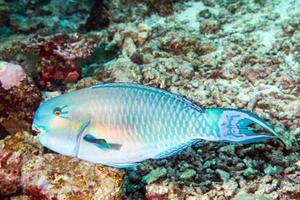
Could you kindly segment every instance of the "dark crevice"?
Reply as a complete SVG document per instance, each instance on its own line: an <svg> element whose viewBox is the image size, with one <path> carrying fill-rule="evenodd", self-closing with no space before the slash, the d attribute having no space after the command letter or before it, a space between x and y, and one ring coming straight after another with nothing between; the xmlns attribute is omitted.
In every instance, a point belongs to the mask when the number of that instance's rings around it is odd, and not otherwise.
<svg viewBox="0 0 300 200"><path fill-rule="evenodd" d="M87 32L96 30L100 30L108 26L109 24L109 14L108 9L103 0L94 0L94 3L90 11L89 16L86 21L85 24L79 27L79 31L83 32Z"/></svg>
<svg viewBox="0 0 300 200"><path fill-rule="evenodd" d="M9 135L9 133L0 123L0 140L4 139L5 137Z"/></svg>

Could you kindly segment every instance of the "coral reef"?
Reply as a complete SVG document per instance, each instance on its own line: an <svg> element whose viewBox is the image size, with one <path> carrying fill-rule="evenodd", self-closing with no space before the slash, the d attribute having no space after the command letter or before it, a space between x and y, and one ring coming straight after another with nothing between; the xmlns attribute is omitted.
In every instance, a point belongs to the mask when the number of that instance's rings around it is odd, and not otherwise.
<svg viewBox="0 0 300 200"><path fill-rule="evenodd" d="M40 145L34 140L33 136L26 132L19 132L12 136L8 137L0 143L0 194L3 198L9 195L23 193L30 199L118 199L121 193L121 189L123 182L123 174L121 171L92 164L52 153L46 153ZM19 198L24 198L22 194Z"/></svg>
<svg viewBox="0 0 300 200"><path fill-rule="evenodd" d="M120 171L91 164L44 151L28 133L19 132L14 136L10 136L0 142L0 195L14 199L37 199L54 197L60 199L100 199L102 194L112 194L108 198L143 199L299 199L300 144L300 22L299 1L259 0L244 1L230 0L174 1L130 0L99 1L98 4L91 1L66 1L66 7L56 6L59 1L12 1L5 4L0 0L0 24L7 26L2 31L6 41L0 46L0 58L6 62L19 64L24 70L26 76L15 76L21 82L13 87L0 86L0 138L20 130L28 130L35 107L41 101L40 92L46 89L45 98L102 82L136 82L165 89L188 98L202 107L217 107L238 108L252 111L270 123L283 138L284 144L276 140L263 142L259 144L235 145L200 141L199 143L170 158L156 161L147 161L138 165L136 170L127 169L125 175ZM48 36L31 35L23 36L18 33L48 33ZM68 33L55 34L61 30ZM73 33L79 29L80 33Z"/></svg>

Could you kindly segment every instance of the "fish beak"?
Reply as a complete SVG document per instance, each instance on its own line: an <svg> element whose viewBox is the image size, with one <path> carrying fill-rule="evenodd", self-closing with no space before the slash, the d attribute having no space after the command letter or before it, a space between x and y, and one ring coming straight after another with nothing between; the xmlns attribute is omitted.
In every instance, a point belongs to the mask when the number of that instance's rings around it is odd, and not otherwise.
<svg viewBox="0 0 300 200"><path fill-rule="evenodd" d="M42 128L40 127L35 124L32 125L33 134L36 136L44 132L47 132Z"/></svg>

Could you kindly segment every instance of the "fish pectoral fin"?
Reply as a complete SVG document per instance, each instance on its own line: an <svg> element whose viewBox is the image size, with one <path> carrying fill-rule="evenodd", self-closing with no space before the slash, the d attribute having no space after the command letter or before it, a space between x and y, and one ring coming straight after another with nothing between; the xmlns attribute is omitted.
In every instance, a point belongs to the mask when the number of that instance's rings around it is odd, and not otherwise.
<svg viewBox="0 0 300 200"><path fill-rule="evenodd" d="M93 136L89 134L85 135L83 139L88 142L92 143L98 147L99 148L103 150L108 150L112 149L114 150L118 150L120 149L122 145L117 143L109 143L104 139L98 139Z"/></svg>

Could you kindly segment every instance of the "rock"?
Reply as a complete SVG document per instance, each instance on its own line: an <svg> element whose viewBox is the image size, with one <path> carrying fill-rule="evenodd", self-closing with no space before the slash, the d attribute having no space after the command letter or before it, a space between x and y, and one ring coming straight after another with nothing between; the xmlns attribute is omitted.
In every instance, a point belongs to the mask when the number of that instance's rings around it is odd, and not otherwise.
<svg viewBox="0 0 300 200"><path fill-rule="evenodd" d="M167 174L167 170L165 168L161 167L162 168L158 168L154 170L153 170L148 174L142 178L142 181L148 184L150 184L156 181L160 178L166 175Z"/></svg>
<svg viewBox="0 0 300 200"><path fill-rule="evenodd" d="M141 71L140 66L137 65L131 62L132 61L128 58L122 58L117 60L113 63L109 63L108 66L105 66L105 70L103 74L103 81L108 82L118 82L116 81L123 82L134 82L138 83L140 82L142 77L141 75Z"/></svg>
<svg viewBox="0 0 300 200"><path fill-rule="evenodd" d="M199 81L197 80L192 80L191 82L191 86L194 88L198 88L199 86Z"/></svg>
<svg viewBox="0 0 300 200"><path fill-rule="evenodd" d="M132 182L136 184L137 184L141 181L141 177L137 172L136 170L132 170L134 171L130 171L128 175L128 179Z"/></svg>
<svg viewBox="0 0 300 200"><path fill-rule="evenodd" d="M153 183L149 185L146 186L146 191L145 195L148 200L158 200L162 199L164 200L166 199L171 200L184 199L185 195L186 196L185 192L181 189L179 188L170 181L168 180L166 180L161 183Z"/></svg>
<svg viewBox="0 0 300 200"><path fill-rule="evenodd" d="M229 181L224 183L223 185L224 191L224 195L228 198L230 198L234 196L238 189L238 185L237 182L231 179Z"/></svg>
<svg viewBox="0 0 300 200"><path fill-rule="evenodd" d="M256 70L252 69L247 69L246 71L245 69L244 75L246 78L248 80L252 83L254 83L261 78L261 77L260 73Z"/></svg>
<svg viewBox="0 0 300 200"><path fill-rule="evenodd" d="M256 199L256 195L243 192L242 190L241 192L240 192L233 198L231 199L234 200L251 200Z"/></svg>
<svg viewBox="0 0 300 200"><path fill-rule="evenodd" d="M295 173L287 175L287 178L291 180L293 182L297 184L300 184L300 172L298 171L295 172Z"/></svg>
<svg viewBox="0 0 300 200"><path fill-rule="evenodd" d="M297 118L300 118L300 107L299 105L296 109L294 116Z"/></svg>
<svg viewBox="0 0 300 200"><path fill-rule="evenodd" d="M189 179L195 176L196 175L196 171L192 169L188 169L186 170L180 174L179 178L185 180L185 179Z"/></svg>
<svg viewBox="0 0 300 200"><path fill-rule="evenodd" d="M257 172L258 171L250 167L249 167L243 170L238 172L238 174L244 175L245 177L249 177L255 175Z"/></svg>
<svg viewBox="0 0 300 200"><path fill-rule="evenodd" d="M137 33L137 37L135 39L139 45L143 45L150 36L151 34L151 29L147 24L143 23L139 24L137 28L138 32Z"/></svg>
<svg viewBox="0 0 300 200"><path fill-rule="evenodd" d="M172 32L161 38L160 37L158 46L161 50L172 53L176 55L181 54L186 54L189 52L194 52L198 55L200 56L208 54L214 51L215 47L213 45L210 41L202 40L201 40L194 35L190 34L179 35L175 32Z"/></svg>
<svg viewBox="0 0 300 200"><path fill-rule="evenodd" d="M136 52L132 54L130 58L132 62L139 65L143 64L143 55L139 53Z"/></svg>
<svg viewBox="0 0 300 200"><path fill-rule="evenodd" d="M290 24L286 22L283 22L282 25L282 29L284 33L290 36L295 32L295 28Z"/></svg>
<svg viewBox="0 0 300 200"><path fill-rule="evenodd" d="M213 33L217 33L215 32L219 31L220 27L220 22L216 20L208 19L201 21L200 26L200 32L206 34Z"/></svg>
<svg viewBox="0 0 300 200"><path fill-rule="evenodd" d="M192 77L192 75L194 71L193 67L190 63L186 63L186 61L179 70L180 70L180 74L185 78L187 79L191 79Z"/></svg>
<svg viewBox="0 0 300 200"><path fill-rule="evenodd" d="M279 166L275 166L269 165L266 167L265 166L264 173L268 175L273 175L279 173L283 171L283 168Z"/></svg>
<svg viewBox="0 0 300 200"><path fill-rule="evenodd" d="M203 3L205 5L210 7L214 6L215 2L215 0L204 0Z"/></svg>
<svg viewBox="0 0 300 200"><path fill-rule="evenodd" d="M210 11L208 10L210 9L205 9L199 12L199 16L207 19L211 17L212 15Z"/></svg>
<svg viewBox="0 0 300 200"><path fill-rule="evenodd" d="M225 153L229 155L233 155L235 152L235 147L237 146L233 145L228 145L221 147L219 150L219 152L221 152Z"/></svg>
<svg viewBox="0 0 300 200"><path fill-rule="evenodd" d="M128 38L125 38L123 43L122 50L123 55L124 55L130 58L130 57L134 56L133 55L136 51L136 45L134 43L133 39L130 37L126 37Z"/></svg>
<svg viewBox="0 0 300 200"><path fill-rule="evenodd" d="M225 182L229 180L230 176L230 174L220 169L217 169L216 172L220 177L224 182L225 180Z"/></svg>
<svg viewBox="0 0 300 200"><path fill-rule="evenodd" d="M154 0L151 0L147 1L147 6L149 7L149 11L152 12L156 12L160 15L162 16L166 16L170 15L173 11L173 5L175 1L171 0L162 0L161 2Z"/></svg>

